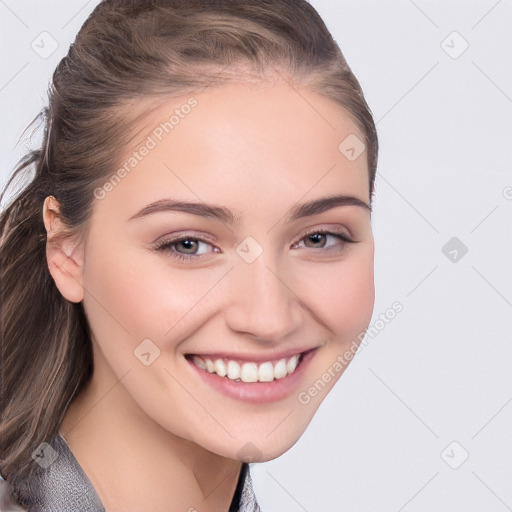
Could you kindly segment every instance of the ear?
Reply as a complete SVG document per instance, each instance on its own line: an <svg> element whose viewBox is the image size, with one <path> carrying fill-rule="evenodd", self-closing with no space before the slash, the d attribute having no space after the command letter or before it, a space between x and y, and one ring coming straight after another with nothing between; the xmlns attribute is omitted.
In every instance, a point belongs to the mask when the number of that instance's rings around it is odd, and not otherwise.
<svg viewBox="0 0 512 512"><path fill-rule="evenodd" d="M78 236L68 234L60 216L59 204L53 196L47 196L43 205L43 220L47 232L46 255L49 271L57 287L64 298L71 302L80 303L84 297L83 281L82 277L83 271L83 244L78 241Z"/></svg>

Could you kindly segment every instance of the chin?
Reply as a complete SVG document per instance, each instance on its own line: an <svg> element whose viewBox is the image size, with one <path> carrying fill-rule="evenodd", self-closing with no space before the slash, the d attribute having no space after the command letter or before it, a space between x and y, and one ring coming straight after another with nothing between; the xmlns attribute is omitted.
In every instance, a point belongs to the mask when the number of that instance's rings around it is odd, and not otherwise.
<svg viewBox="0 0 512 512"><path fill-rule="evenodd" d="M210 436L205 435L199 444L211 452L221 456L242 462L266 462L280 457L294 446L306 430L316 409L309 412L308 417L297 420L297 410L293 411L287 418L285 413L278 421L267 422L264 427L258 428L253 422L245 426L239 424L237 434L232 437L227 435L214 439ZM268 427L271 422L272 427Z"/></svg>

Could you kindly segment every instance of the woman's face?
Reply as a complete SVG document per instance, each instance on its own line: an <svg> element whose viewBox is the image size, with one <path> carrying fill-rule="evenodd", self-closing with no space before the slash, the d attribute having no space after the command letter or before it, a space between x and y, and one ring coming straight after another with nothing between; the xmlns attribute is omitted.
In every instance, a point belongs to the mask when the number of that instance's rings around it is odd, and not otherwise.
<svg viewBox="0 0 512 512"><path fill-rule="evenodd" d="M121 160L116 177L97 190L84 249L82 273L84 304L94 341L96 381L113 372L137 409L166 430L225 457L241 460L270 460L292 447L306 428L318 406L345 369L371 317L374 298L373 269L374 248L370 219L366 152L359 156L362 136L345 112L330 100L304 89L293 89L284 84L257 87L234 83L168 102L136 127L137 135Z"/></svg>

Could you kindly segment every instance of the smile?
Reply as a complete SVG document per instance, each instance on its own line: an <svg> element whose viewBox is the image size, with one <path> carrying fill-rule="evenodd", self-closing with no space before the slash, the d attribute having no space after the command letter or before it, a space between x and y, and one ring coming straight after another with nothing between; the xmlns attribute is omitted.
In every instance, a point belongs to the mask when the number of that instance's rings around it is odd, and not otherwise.
<svg viewBox="0 0 512 512"><path fill-rule="evenodd" d="M207 357L194 355L191 359L194 364L199 368L210 373L214 373L221 377L224 377L232 381L248 383L263 382L271 382L278 379L282 379L294 373L298 366L301 358L301 354L296 354L287 358L282 358L276 361L267 361L259 363L255 362L239 362L232 359L224 358L211 359Z"/></svg>
<svg viewBox="0 0 512 512"><path fill-rule="evenodd" d="M260 404L279 401L293 395L302 385L305 373L311 361L314 357L319 346L301 351L270 355L266 356L262 355L206 354L189 354L185 356L190 367L208 387L232 399L247 402Z"/></svg>

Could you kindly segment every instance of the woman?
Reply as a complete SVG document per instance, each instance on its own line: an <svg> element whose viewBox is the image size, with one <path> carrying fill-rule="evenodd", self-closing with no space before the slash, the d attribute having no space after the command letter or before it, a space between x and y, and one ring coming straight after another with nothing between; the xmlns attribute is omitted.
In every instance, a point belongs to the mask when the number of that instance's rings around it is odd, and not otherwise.
<svg viewBox="0 0 512 512"><path fill-rule="evenodd" d="M33 166L36 175L1 215L3 356L2 448L1 471L19 504L29 510L225 510L258 511L247 463L275 459L298 441L324 397L347 367L371 317L373 306L373 243L370 215L377 156L377 138L373 120L358 83L321 19L309 4L301 0L124 1L104 0L92 13L54 74L42 148L27 156L14 175Z"/></svg>

